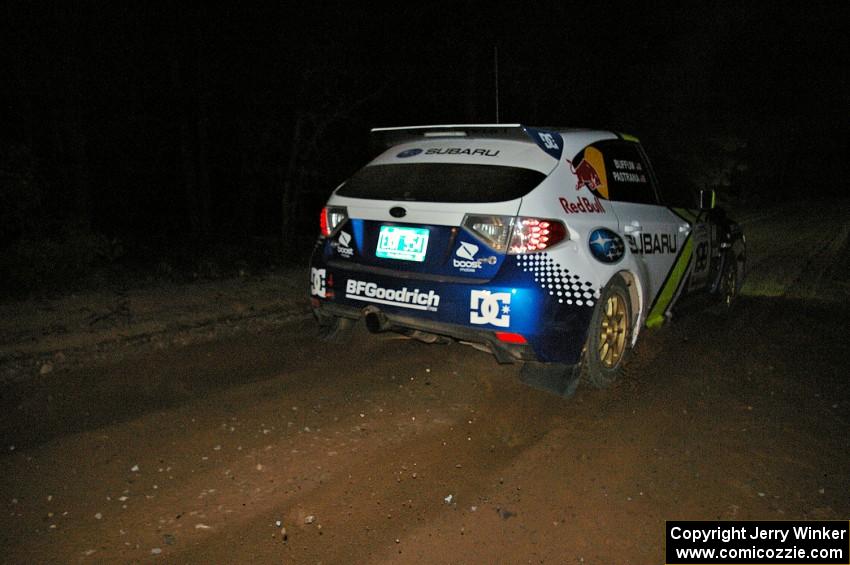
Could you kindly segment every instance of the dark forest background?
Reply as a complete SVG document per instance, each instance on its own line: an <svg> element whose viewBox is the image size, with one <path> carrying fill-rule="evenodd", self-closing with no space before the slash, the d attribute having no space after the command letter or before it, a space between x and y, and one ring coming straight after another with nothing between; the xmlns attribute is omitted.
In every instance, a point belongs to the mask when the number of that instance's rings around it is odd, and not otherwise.
<svg viewBox="0 0 850 565"><path fill-rule="evenodd" d="M767 3L683 3L679 6L582 4L543 2L498 6L479 2L371 4L313 2L300 7L138 3L9 3L1 9L2 83L0 93L0 287L15 294L69 289L122 276L186 278L222 276L306 260L317 232L317 214L331 190L370 158L369 127L496 121L494 52L497 48L500 121L537 125L611 128L640 136L655 163L665 193L684 198L691 187L715 188L728 207L750 209L779 200L843 196L848 188L844 168L848 153L848 2L783 7Z"/></svg>

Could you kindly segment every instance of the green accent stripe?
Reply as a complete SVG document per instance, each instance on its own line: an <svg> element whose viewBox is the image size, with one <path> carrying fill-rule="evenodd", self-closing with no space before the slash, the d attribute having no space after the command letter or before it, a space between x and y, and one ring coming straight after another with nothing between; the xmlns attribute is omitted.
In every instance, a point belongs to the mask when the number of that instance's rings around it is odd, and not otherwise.
<svg viewBox="0 0 850 565"><path fill-rule="evenodd" d="M684 220L692 224L693 224L699 219L699 215L685 208L670 208L671 211Z"/></svg>
<svg viewBox="0 0 850 565"><path fill-rule="evenodd" d="M639 139L636 137L632 135L620 132L618 132L618 133L622 140L629 141L639 143Z"/></svg>
<svg viewBox="0 0 850 565"><path fill-rule="evenodd" d="M685 276L693 251L693 241L689 234L684 244L682 251L670 272L647 318L646 326L650 328L656 327L662 324L665 319L665 313Z"/></svg>

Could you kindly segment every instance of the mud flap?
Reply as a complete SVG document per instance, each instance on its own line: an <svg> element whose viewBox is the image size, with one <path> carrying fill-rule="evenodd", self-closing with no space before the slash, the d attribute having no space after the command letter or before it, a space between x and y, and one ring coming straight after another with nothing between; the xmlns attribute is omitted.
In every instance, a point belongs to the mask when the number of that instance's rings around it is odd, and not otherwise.
<svg viewBox="0 0 850 565"><path fill-rule="evenodd" d="M356 320L340 317L328 317L316 315L319 322L318 335L319 339L328 343L345 344L349 342L353 333Z"/></svg>
<svg viewBox="0 0 850 565"><path fill-rule="evenodd" d="M536 389L556 394L565 398L569 398L573 396L579 384L580 374L576 366L554 363L525 362L521 368L519 377L521 382Z"/></svg>

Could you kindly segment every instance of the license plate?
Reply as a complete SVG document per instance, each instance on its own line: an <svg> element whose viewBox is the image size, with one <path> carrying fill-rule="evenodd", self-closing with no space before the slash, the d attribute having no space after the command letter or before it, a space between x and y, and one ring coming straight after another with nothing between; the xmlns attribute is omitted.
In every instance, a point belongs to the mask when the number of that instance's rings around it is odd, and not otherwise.
<svg viewBox="0 0 850 565"><path fill-rule="evenodd" d="M381 226L376 251L376 257L419 262L424 261L426 253L429 234L429 229L393 226Z"/></svg>

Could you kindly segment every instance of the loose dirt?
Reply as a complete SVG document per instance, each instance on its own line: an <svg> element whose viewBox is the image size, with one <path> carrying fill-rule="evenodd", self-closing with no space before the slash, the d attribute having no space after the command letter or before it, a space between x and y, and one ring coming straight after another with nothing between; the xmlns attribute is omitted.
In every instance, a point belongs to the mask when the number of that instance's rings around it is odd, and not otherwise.
<svg viewBox="0 0 850 565"><path fill-rule="evenodd" d="M360 329L348 345L319 342L312 321L297 317L256 331L228 332L177 347L140 347L5 383L0 408L0 557L4 562L377 563L664 563L664 520L683 519L847 519L850 515L850 385L847 376L847 267L823 259L812 246L825 225L835 225L825 249L842 233L842 209L816 222L777 214L747 225L754 274L736 308L726 316L707 310L685 311L659 330L644 334L625 378L603 391L584 386L568 401L524 386L517 380L518 366L497 365L491 356L460 345L428 345L387 334L373 336ZM797 283L814 264L821 269L814 291ZM846 235L835 256L847 257Z"/></svg>

